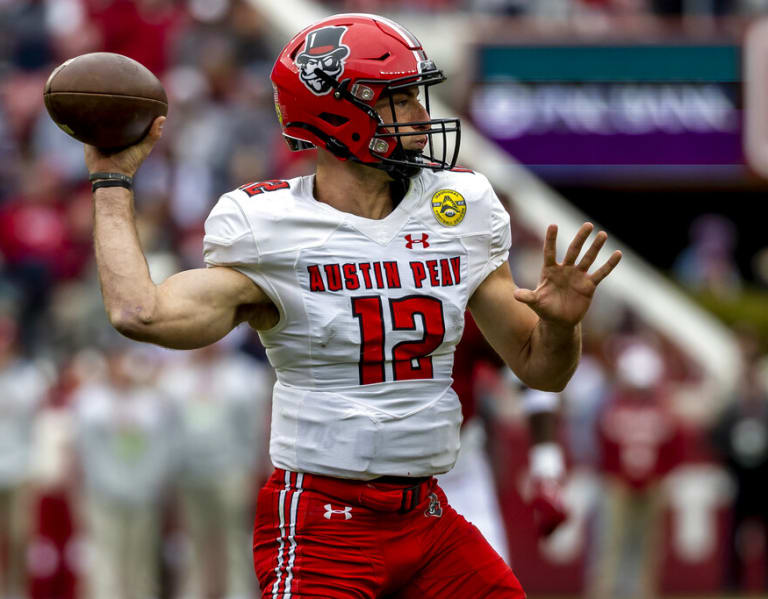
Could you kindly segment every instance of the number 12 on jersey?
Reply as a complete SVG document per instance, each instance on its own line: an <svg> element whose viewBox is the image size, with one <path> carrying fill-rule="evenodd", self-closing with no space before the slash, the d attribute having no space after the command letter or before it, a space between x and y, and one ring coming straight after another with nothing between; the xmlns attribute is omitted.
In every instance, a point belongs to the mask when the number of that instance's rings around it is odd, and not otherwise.
<svg viewBox="0 0 768 599"><path fill-rule="evenodd" d="M431 353L437 349L444 340L445 328L442 302L437 298L421 295L415 295L388 299L393 331L417 331L416 316L420 316L424 332L421 339L402 341L393 346L391 359L393 380L422 379L429 379L433 377L433 369ZM359 373L360 385L384 382L386 378L385 365L388 360L385 354L385 338L383 304L381 296L361 296L352 298L352 308L353 316L358 319L361 335Z"/></svg>

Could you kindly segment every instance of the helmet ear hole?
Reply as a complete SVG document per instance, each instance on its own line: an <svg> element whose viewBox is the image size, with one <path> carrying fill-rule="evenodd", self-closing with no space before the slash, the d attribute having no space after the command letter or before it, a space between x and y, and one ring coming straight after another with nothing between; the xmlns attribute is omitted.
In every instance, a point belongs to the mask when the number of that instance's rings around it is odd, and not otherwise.
<svg viewBox="0 0 768 599"><path fill-rule="evenodd" d="M349 121L349 118L336 114L325 112L318 114L318 117L335 127L341 126Z"/></svg>
<svg viewBox="0 0 768 599"><path fill-rule="evenodd" d="M352 137L353 141L358 141L360 140L360 136L357 132L353 133L351 137Z"/></svg>

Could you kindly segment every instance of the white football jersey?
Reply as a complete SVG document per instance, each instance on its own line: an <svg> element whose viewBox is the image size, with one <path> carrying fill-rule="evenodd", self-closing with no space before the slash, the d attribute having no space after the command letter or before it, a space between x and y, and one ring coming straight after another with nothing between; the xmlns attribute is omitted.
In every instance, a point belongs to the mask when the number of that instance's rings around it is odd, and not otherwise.
<svg viewBox="0 0 768 599"><path fill-rule="evenodd" d="M249 184L222 196L205 223L204 254L208 266L231 266L249 277L270 297L280 312L278 324L259 333L277 377L274 389L270 452L274 466L289 470L365 480L383 475L424 476L446 472L453 466L459 448L460 404L451 387L453 352L463 332L464 314L469 298L486 276L507 260L510 243L509 216L484 176L470 171L453 172L425 170L411 180L409 191L389 216L375 221L338 210L313 198L314 176Z"/></svg>

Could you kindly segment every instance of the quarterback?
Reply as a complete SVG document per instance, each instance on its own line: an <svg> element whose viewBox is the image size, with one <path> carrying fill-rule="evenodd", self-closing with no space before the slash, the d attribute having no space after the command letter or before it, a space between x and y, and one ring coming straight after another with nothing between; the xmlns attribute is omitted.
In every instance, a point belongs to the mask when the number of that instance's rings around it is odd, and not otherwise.
<svg viewBox="0 0 768 599"><path fill-rule="evenodd" d="M429 88L445 79L413 35L396 23L374 15L346 14L328 18L301 31L282 50L271 73L277 112L286 140L293 151L318 148L316 172L311 176L249 183L222 195L206 220L204 246L205 268L180 272L157 286L150 279L133 220L131 179L160 136L164 119L160 116L143 142L109 157L86 145L86 161L94 186L95 248L105 306L112 325L129 338L175 348L194 348L213 343L243 321L258 330L277 377L273 395L270 453L276 471L259 494L253 541L254 564L264 597L279 598L524 598L516 576L476 529L453 510L434 477L451 469L459 452L460 405L451 387L453 351L463 332L465 309L469 308L487 340L526 385L544 390L561 391L574 371L580 355L580 324L597 286L619 262L619 252L589 273L607 234L600 232L578 260L593 227L586 222L575 235L561 263L555 259L556 226L546 230L541 280L536 290L517 289L506 261L511 244L509 218L484 175L457 167L460 125L457 119L433 119L429 113Z"/></svg>

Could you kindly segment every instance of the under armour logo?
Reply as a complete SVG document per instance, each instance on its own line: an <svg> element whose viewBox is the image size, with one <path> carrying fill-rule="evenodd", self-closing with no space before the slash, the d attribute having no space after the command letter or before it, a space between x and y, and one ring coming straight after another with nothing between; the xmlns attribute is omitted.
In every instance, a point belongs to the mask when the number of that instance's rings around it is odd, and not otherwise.
<svg viewBox="0 0 768 599"><path fill-rule="evenodd" d="M410 234L405 235L404 237L407 241L406 246L407 249L413 249L413 244L418 243L422 244L422 248L428 248L430 244L427 241L428 237L429 237L427 233L422 233L421 239L413 239L412 235Z"/></svg>
<svg viewBox="0 0 768 599"><path fill-rule="evenodd" d="M325 511L324 516L327 519L331 519L333 514L343 514L345 519L348 520L352 518L351 512L352 508L351 506L347 506L342 509L335 510L331 504L324 504Z"/></svg>
<svg viewBox="0 0 768 599"><path fill-rule="evenodd" d="M430 493L429 498L430 502L428 507L426 511L424 512L425 516L440 517L444 514L441 506L439 500L438 496L434 493Z"/></svg>

